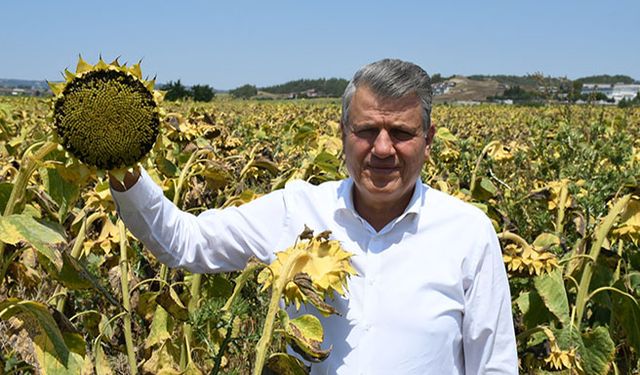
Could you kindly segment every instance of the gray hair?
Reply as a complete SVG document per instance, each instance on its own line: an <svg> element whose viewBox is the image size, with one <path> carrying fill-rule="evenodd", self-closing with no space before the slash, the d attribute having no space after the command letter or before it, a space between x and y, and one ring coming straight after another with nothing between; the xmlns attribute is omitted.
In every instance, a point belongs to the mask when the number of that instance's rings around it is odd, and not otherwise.
<svg viewBox="0 0 640 375"><path fill-rule="evenodd" d="M396 59L384 59L364 66L357 71L347 86L342 97L342 112L341 123L343 127L348 124L349 108L356 89L362 85L369 87L377 95L387 98L399 98L414 93L419 97L423 110L423 129L426 135L431 125L432 96L431 81L429 75L421 68L415 64Z"/></svg>

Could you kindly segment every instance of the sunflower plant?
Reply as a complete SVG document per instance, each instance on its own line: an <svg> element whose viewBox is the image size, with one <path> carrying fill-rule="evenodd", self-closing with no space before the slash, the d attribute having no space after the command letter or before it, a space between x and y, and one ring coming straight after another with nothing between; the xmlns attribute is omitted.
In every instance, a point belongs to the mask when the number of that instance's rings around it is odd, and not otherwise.
<svg viewBox="0 0 640 375"><path fill-rule="evenodd" d="M310 314L306 314L291 320L286 311L281 309L279 305L280 300L284 298L286 305L293 304L298 310L302 303L309 303L316 307L323 315L328 316L337 312L324 299L333 297L335 292L341 295L345 295L348 277L357 273L350 263L351 254L345 251L337 240L329 240L330 232L326 231L314 236L311 229L305 228L294 245L276 254L276 259L267 267L262 270L257 281L263 285L262 290L271 289L270 303L261 337L256 348L256 358L253 375L260 375L265 364L266 355L273 333L276 316L280 316L280 323L283 329L285 339L297 353L309 361L317 362L326 359L331 351L320 348L323 338L323 329L318 318ZM301 361L281 352L268 358L267 365L270 369L296 368L300 370L304 368Z"/></svg>
<svg viewBox="0 0 640 375"><path fill-rule="evenodd" d="M66 286L81 287L92 286L108 294L77 261L85 235L78 237L71 255L51 249L48 245L64 242L63 238L49 228L39 223L30 215L18 214L24 204L26 189L32 174L39 168L44 168L44 183L73 179L77 183L69 190L78 192L77 184L87 181L86 165L94 172L105 169L121 180L127 170L143 159L153 146L159 133L162 93L153 90L154 80L143 80L140 63L128 67L115 61L108 64L101 59L93 66L80 57L74 74L66 69L64 82L49 84L54 96L49 117L55 131L45 141L33 144L24 153L0 222L0 228L12 234L11 238L0 241L0 286L11 260L20 253L14 250L7 261L4 255L5 244L13 245L20 241L30 243L43 257L53 276ZM20 316L35 316L44 333L39 336L53 343L54 350L49 350L45 344L40 360L56 364L46 366L44 372L53 371L57 366L75 372L67 354L73 343L59 335L50 327L49 316L42 316L42 306L26 301L16 300L0 309L0 319L6 319L14 311L21 311ZM119 243L123 317L127 355L131 374L137 372L137 363L132 336L129 289L126 229L120 220L115 226L105 214L103 232L111 225L110 233L115 234ZM44 161L47 156L56 150L68 152L64 161ZM59 309L63 308L66 295L64 288L58 286L56 293ZM60 207L59 222L63 222L67 207ZM70 206L79 194L74 193L67 197ZM84 234L87 228L85 224L80 230ZM86 359L82 353L81 361Z"/></svg>

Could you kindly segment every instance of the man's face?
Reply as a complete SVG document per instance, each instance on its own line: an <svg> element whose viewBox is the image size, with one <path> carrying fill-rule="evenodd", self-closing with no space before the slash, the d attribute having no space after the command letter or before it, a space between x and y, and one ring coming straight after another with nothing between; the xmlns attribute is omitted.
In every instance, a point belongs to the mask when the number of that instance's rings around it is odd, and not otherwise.
<svg viewBox="0 0 640 375"><path fill-rule="evenodd" d="M343 144L348 171L355 183L355 203L372 207L387 203L407 205L409 201L414 187L428 153L432 132L426 135L423 129L423 112L420 100L417 95L413 94L398 98L385 98L377 96L367 86L359 86L352 99L347 124L343 124Z"/></svg>

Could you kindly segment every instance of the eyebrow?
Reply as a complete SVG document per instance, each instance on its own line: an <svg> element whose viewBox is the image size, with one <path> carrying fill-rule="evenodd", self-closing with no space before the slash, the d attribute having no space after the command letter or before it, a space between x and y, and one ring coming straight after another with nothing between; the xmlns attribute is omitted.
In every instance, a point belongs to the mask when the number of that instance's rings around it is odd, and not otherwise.
<svg viewBox="0 0 640 375"><path fill-rule="evenodd" d="M389 125L389 130L399 130L411 132L418 132L422 127L414 128L410 126L405 123L394 123ZM362 130L373 128L379 128L379 126L369 122L366 122L361 124L352 124L349 126L353 129Z"/></svg>

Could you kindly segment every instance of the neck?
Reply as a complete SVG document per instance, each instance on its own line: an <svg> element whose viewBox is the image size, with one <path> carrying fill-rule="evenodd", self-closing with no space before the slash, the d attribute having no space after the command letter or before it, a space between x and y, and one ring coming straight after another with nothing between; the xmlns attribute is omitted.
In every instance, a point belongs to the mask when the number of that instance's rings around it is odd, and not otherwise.
<svg viewBox="0 0 640 375"><path fill-rule="evenodd" d="M377 199L373 197L368 197L363 194L354 186L353 195L354 206L359 215L363 218L378 232L390 222L401 215L405 210L409 203L413 194L413 189L397 200L386 201Z"/></svg>

